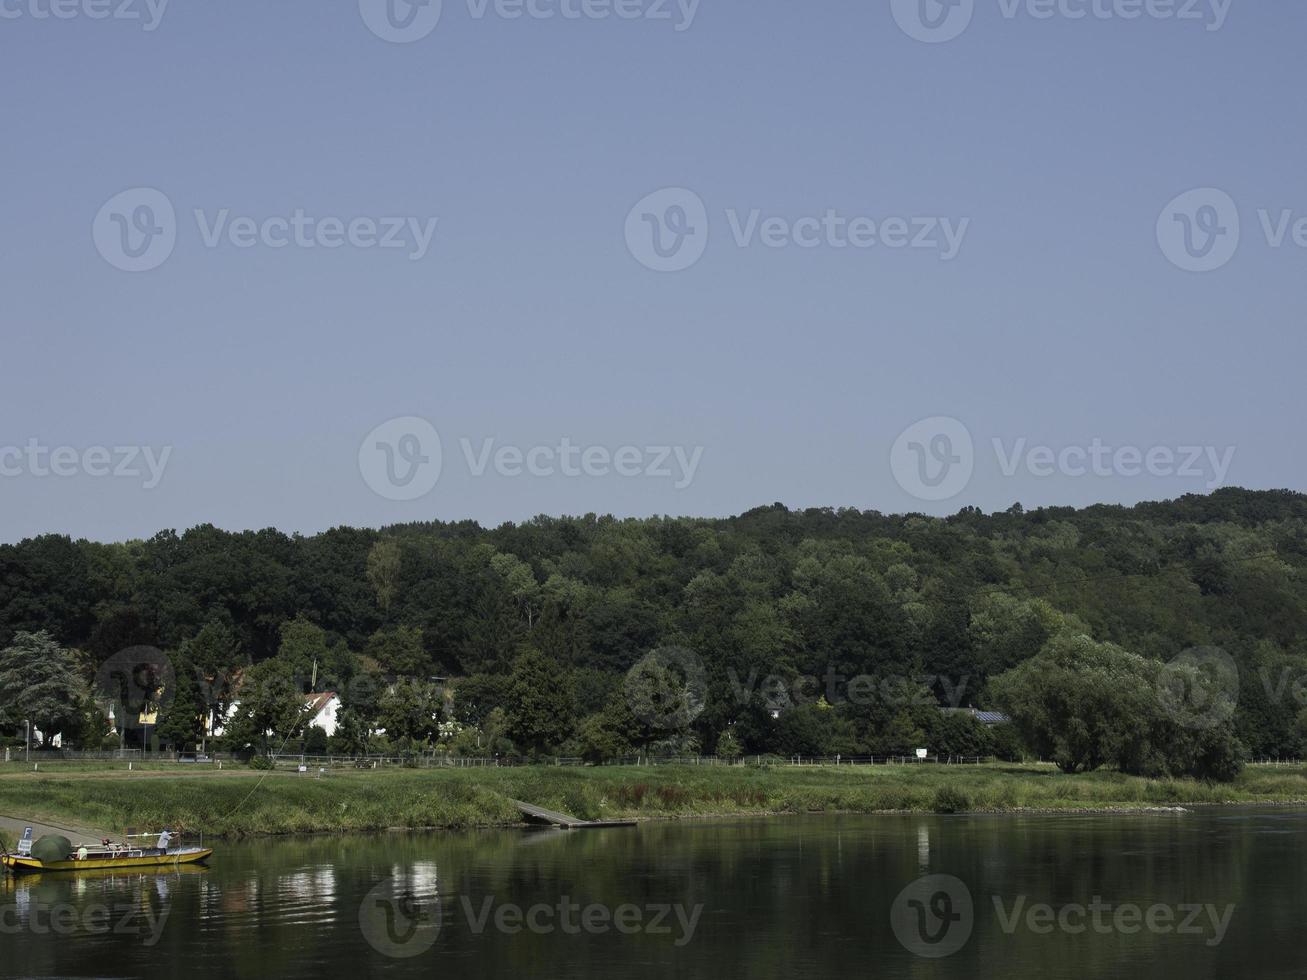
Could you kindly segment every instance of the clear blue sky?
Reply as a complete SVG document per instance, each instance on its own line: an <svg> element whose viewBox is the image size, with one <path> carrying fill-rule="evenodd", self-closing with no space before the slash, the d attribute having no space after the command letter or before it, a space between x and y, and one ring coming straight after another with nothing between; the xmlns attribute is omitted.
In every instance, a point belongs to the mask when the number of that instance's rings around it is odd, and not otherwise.
<svg viewBox="0 0 1307 980"><path fill-rule="evenodd" d="M4 351L2 447L72 447L71 476L44 475L17 451L0 458L0 541L51 531L111 540L199 524L303 530L430 519L522 520L538 513L731 514L762 503L927 511L1151 499L1207 489L1213 474L1133 473L1129 461L1079 476L1071 456L1048 477L1002 461L1022 447L1234 450L1223 483L1303 489L1307 476L1302 430L1307 248L1268 243L1257 210L1307 217L1307 136L1301 102L1305 6L1235 0L1216 31L1209 0L1196 7L1208 20L1038 17L1014 0L976 0L970 26L947 43L921 43L899 27L888 3L702 0L686 30L674 2L668 20L477 17L468 0L445 0L439 24L422 40L390 44L368 30L356 0L172 0L151 32L138 21L91 19L97 0L72 0L71 19L40 18L51 0L4 0L0 32L5 189L0 246ZM415 262L406 249L205 246L205 229L223 209L235 217L439 218L428 252ZM969 222L954 259L925 248L736 245L732 225L758 217L935 218ZM640 448L630 467L654 467L659 445L703 451L687 487L674 475L513 475L512 459L477 476L459 441L473 446ZM635 202L662 188L692 189L707 209L707 250L683 272L651 272L633 254L623 230ZM98 252L92 223L115 194L143 186L161 191L176 209L176 248L157 269L126 273ZM373 491L360 466L360 445L375 426L408 415L429 420L441 437L444 461L434 489L412 501ZM1219 188L1237 204L1242 240L1228 264L1207 273L1181 270L1158 243L1167 203L1192 188ZM975 442L971 478L946 500L924 499L892 464L892 446L907 426L933 416L959 420ZM96 476L80 455L93 446L172 447L162 478Z"/></svg>

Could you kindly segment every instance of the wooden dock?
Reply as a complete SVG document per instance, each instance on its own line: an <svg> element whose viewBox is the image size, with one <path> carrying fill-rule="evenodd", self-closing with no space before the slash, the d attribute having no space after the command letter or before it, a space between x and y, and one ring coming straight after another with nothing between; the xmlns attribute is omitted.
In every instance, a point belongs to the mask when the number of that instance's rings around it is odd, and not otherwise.
<svg viewBox="0 0 1307 980"><path fill-rule="evenodd" d="M635 820L587 821L518 800L512 800L512 802L529 821L546 824L568 830L595 829L632 826L637 825Z"/></svg>

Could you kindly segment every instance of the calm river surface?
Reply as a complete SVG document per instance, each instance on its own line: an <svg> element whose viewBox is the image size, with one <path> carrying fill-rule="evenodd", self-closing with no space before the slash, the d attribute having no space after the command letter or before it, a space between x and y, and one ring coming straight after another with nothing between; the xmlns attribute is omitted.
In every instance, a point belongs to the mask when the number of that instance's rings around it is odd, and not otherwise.
<svg viewBox="0 0 1307 980"><path fill-rule="evenodd" d="M641 978L976 977L1034 978L1145 977L1152 979L1307 976L1307 812L1227 809L1175 815L1112 816L820 816L665 824L587 832L490 832L301 839L220 845L211 869L189 873L7 880L0 884L0 977L347 977Z"/></svg>

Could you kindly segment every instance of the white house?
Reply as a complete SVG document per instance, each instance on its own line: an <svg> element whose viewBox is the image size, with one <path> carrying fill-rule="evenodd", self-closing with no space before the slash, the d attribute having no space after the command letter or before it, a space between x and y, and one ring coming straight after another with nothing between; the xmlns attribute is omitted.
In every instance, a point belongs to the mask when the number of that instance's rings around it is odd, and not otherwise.
<svg viewBox="0 0 1307 980"><path fill-rule="evenodd" d="M210 710L205 721L205 729L208 738L219 738L224 734L225 728L238 711L239 702L231 702L224 716L220 718L215 711Z"/></svg>
<svg viewBox="0 0 1307 980"><path fill-rule="evenodd" d="M62 749L62 733L55 734L48 742L44 732L34 727L31 730L31 737L34 744L42 748Z"/></svg>
<svg viewBox="0 0 1307 980"><path fill-rule="evenodd" d="M328 737L334 736L337 729L338 715L341 705L338 695L332 691L323 693L307 695L306 709L310 719L305 727L316 727L322 730Z"/></svg>
<svg viewBox="0 0 1307 980"><path fill-rule="evenodd" d="M305 695L305 712L308 718L305 727L318 727L330 738L336 733L341 702L336 692L323 692ZM225 718L219 720L212 711L205 724L210 737L222 737L226 726L238 711L240 702L236 701L229 706Z"/></svg>

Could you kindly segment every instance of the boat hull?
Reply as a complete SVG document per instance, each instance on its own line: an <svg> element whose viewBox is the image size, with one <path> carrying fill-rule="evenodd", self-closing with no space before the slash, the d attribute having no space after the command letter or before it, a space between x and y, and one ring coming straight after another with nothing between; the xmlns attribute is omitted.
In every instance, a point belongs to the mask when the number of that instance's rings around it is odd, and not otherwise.
<svg viewBox="0 0 1307 980"><path fill-rule="evenodd" d="M174 866L199 864L207 860L213 853L212 849L194 849L181 852L157 855L127 856L101 859L91 858L81 861L73 860L47 863L35 859L10 855L0 856L0 860L5 868L14 873L84 872L136 868L169 868Z"/></svg>

